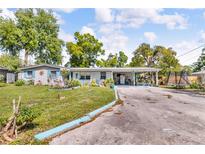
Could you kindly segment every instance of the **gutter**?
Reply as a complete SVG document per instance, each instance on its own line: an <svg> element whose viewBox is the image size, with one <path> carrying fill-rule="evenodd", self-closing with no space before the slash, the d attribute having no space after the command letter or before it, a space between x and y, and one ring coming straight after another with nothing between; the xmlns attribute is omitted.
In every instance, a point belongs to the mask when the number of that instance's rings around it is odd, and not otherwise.
<svg viewBox="0 0 205 154"><path fill-rule="evenodd" d="M72 129L77 127L92 120L93 119L98 115L115 105L119 97L118 96L117 88L115 85L114 88L113 87L115 94L115 100L112 102L108 103L108 104L93 111L89 113L82 117L67 123L61 125L51 129L35 135L34 138L38 140L44 140L52 137L57 136L57 135Z"/></svg>

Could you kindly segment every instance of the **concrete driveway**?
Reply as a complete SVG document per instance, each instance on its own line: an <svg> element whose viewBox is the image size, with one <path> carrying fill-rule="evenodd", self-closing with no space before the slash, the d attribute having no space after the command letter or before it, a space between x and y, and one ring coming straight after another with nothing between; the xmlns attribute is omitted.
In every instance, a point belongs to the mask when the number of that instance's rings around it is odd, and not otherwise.
<svg viewBox="0 0 205 154"><path fill-rule="evenodd" d="M150 87L118 87L120 98L124 101L124 105L118 105L113 107L112 111L104 113L93 121L80 127L55 138L49 144L205 144L205 97L188 92Z"/></svg>

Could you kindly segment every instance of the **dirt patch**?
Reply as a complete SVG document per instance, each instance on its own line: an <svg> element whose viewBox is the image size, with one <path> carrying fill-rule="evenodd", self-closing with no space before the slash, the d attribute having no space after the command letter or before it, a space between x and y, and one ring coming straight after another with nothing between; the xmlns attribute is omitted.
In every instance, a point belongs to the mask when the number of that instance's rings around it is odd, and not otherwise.
<svg viewBox="0 0 205 154"><path fill-rule="evenodd" d="M165 94L162 96L165 96L169 99L171 99L173 96L169 94Z"/></svg>

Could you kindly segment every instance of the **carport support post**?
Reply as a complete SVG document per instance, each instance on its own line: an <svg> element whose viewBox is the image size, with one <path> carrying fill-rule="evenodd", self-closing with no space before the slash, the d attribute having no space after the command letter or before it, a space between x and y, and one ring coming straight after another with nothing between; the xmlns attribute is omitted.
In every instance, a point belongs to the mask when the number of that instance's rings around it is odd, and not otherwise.
<svg viewBox="0 0 205 154"><path fill-rule="evenodd" d="M158 86L158 72L157 71L155 76L156 78L156 86Z"/></svg>
<svg viewBox="0 0 205 154"><path fill-rule="evenodd" d="M132 73L133 79L133 84L135 87L135 72Z"/></svg>

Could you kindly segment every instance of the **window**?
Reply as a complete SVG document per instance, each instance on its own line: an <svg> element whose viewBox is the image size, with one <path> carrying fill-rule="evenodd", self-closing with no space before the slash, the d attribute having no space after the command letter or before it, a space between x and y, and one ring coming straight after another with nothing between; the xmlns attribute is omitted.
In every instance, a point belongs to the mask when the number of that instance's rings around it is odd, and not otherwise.
<svg viewBox="0 0 205 154"><path fill-rule="evenodd" d="M32 73L33 75L32 71L27 71L27 78L32 78Z"/></svg>
<svg viewBox="0 0 205 154"><path fill-rule="evenodd" d="M56 71L51 71L51 78L56 78L57 76Z"/></svg>
<svg viewBox="0 0 205 154"><path fill-rule="evenodd" d="M76 79L78 79L78 73L74 74L76 75Z"/></svg>
<svg viewBox="0 0 205 154"><path fill-rule="evenodd" d="M106 79L106 72L101 72L101 79Z"/></svg>
<svg viewBox="0 0 205 154"><path fill-rule="evenodd" d="M86 73L81 73L80 76L80 80L90 80L91 79L90 74Z"/></svg>

